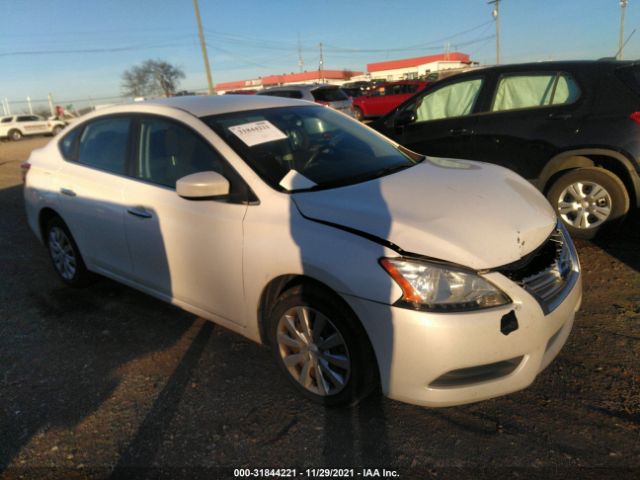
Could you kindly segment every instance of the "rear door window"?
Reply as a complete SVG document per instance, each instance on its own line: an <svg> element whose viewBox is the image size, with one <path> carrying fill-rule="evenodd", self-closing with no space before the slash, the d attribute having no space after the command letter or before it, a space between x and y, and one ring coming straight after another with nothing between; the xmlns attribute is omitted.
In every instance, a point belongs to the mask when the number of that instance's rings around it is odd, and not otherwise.
<svg viewBox="0 0 640 480"><path fill-rule="evenodd" d="M125 174L131 119L124 117L111 117L93 121L84 127L80 140L78 158L78 163L91 167L119 174Z"/></svg>
<svg viewBox="0 0 640 480"><path fill-rule="evenodd" d="M319 88L311 92L313 96L315 101L320 102L329 102L344 101L349 99L342 90L338 88Z"/></svg>
<svg viewBox="0 0 640 480"><path fill-rule="evenodd" d="M502 77L499 81L494 98L491 111L495 112L500 111L540 107L573 103L580 97L580 91L578 85L569 74L551 74L523 75L511 75Z"/></svg>

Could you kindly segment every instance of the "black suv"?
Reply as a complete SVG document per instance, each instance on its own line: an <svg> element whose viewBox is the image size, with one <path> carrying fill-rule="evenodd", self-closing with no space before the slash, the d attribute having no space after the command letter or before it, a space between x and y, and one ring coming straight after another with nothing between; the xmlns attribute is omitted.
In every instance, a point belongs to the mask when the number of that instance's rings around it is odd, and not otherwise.
<svg viewBox="0 0 640 480"><path fill-rule="evenodd" d="M640 207L640 63L606 60L595 61L548 62L490 67L473 70L434 83L371 125L407 148L426 155L478 160L498 164L513 170L531 181L545 194L573 235L583 238L592 238L606 222L624 217L631 206Z"/></svg>

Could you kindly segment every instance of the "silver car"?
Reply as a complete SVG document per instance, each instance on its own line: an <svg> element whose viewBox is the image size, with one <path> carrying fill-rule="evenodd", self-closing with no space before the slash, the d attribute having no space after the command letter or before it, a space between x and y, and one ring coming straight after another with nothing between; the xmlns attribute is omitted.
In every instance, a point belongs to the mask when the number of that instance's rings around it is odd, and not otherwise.
<svg viewBox="0 0 640 480"><path fill-rule="evenodd" d="M319 84L303 84L299 85L290 85L266 89L257 93L259 95L264 95L306 100L329 106L348 115L353 116L352 99L339 87L335 85Z"/></svg>

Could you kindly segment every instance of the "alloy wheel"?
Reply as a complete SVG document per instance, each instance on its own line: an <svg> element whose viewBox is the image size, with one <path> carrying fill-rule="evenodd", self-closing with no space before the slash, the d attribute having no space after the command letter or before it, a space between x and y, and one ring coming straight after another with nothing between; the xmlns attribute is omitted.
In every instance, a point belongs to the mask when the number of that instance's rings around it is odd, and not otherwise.
<svg viewBox="0 0 640 480"><path fill-rule="evenodd" d="M589 229L598 227L608 219L611 214L612 208L612 201L609 192L602 186L594 182L585 181L581 181L570 184L560 194L557 207L559 213L562 219L568 224L578 229Z"/></svg>
<svg viewBox="0 0 640 480"><path fill-rule="evenodd" d="M351 360L345 339L332 321L320 312L308 306L298 306L288 309L278 321L277 332L277 340L279 352L283 362L290 375L307 390L317 395L324 396L334 395L343 390L348 383L351 371Z"/></svg>
<svg viewBox="0 0 640 480"><path fill-rule="evenodd" d="M66 280L72 280L76 274L77 268L77 261L74 248L70 240L66 234L61 228L55 226L50 229L48 239L48 245L54 265L59 274Z"/></svg>

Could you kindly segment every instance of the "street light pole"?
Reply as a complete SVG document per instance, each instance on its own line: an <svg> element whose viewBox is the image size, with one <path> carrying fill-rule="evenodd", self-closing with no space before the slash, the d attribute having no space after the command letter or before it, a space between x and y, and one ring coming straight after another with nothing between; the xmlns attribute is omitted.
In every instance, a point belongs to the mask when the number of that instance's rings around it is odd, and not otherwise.
<svg viewBox="0 0 640 480"><path fill-rule="evenodd" d="M496 64L499 65L500 63L500 31L499 14L499 10L500 0L491 0L487 3L494 5L493 9L492 14L495 20L496 30Z"/></svg>
<svg viewBox="0 0 640 480"><path fill-rule="evenodd" d="M205 70L207 76L208 86L208 91L209 95L214 94L214 86L207 53L206 44L203 31L198 3L198 0L193 0L193 3L196 17L199 35L204 62Z"/></svg>
<svg viewBox="0 0 640 480"><path fill-rule="evenodd" d="M628 0L619 0L619 3L621 11L620 23L619 36L619 42L618 59L623 60L624 36L624 25L625 13L628 2Z"/></svg>

